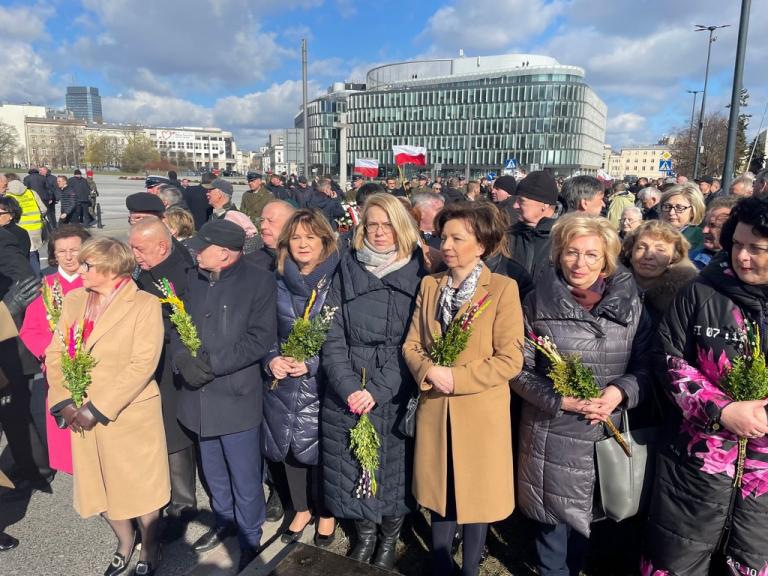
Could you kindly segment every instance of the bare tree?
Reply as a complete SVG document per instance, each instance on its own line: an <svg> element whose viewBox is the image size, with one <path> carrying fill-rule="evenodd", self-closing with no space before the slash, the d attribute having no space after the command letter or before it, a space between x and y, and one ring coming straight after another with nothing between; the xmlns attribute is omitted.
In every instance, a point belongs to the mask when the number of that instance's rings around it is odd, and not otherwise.
<svg viewBox="0 0 768 576"><path fill-rule="evenodd" d="M12 164L14 159L14 155L16 152L19 144L18 137L18 132L15 127L0 121L0 165L4 166L8 166Z"/></svg>
<svg viewBox="0 0 768 576"><path fill-rule="evenodd" d="M723 170L727 132L728 118L720 112L716 112L705 116L699 174L719 177ZM693 168L695 159L696 129L691 133L690 128L687 126L674 133L674 141L670 146L670 151L674 160L676 171L680 174L691 176L694 172Z"/></svg>

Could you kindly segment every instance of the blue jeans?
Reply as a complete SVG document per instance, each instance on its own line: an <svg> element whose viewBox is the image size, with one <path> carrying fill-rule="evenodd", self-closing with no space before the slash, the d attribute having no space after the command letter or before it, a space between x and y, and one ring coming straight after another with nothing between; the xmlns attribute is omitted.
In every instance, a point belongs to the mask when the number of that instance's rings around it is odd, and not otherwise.
<svg viewBox="0 0 768 576"><path fill-rule="evenodd" d="M537 522L535 545L539 562L539 575L544 576L578 576L585 561L588 550L588 538L572 529L566 524L551 525Z"/></svg>
<svg viewBox="0 0 768 576"><path fill-rule="evenodd" d="M217 526L237 525L240 548L257 548L261 544L262 528L266 514L266 508L262 482L262 460L260 452L260 430L258 426L241 432L222 436L200 438L200 449L202 468L211 492L213 510L215 514Z"/></svg>

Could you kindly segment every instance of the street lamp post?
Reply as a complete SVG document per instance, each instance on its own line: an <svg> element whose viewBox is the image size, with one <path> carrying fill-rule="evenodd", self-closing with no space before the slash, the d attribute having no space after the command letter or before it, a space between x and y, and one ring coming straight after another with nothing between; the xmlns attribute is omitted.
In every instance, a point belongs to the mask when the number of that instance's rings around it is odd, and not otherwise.
<svg viewBox="0 0 768 576"><path fill-rule="evenodd" d="M696 103L697 99L697 95L703 91L700 90L687 90L687 93L692 94L694 96L693 100L689 133L689 145L692 144L694 128L694 122Z"/></svg>
<svg viewBox="0 0 768 576"><path fill-rule="evenodd" d="M724 164L722 185L724 190L728 191L734 174L736 139L739 120L739 111L743 78L744 63L746 48L751 0L742 0L736 58L734 73L726 149Z"/></svg>
<svg viewBox="0 0 768 576"><path fill-rule="evenodd" d="M710 26L696 25L695 31L703 31L708 30L709 34L707 58L705 72L705 80L703 90L700 115L699 116L695 158L694 163L694 170L693 177L695 181L698 177L699 166L703 133L705 108L708 84L708 78L712 44L716 39L713 34L716 29L728 27L729 25Z"/></svg>

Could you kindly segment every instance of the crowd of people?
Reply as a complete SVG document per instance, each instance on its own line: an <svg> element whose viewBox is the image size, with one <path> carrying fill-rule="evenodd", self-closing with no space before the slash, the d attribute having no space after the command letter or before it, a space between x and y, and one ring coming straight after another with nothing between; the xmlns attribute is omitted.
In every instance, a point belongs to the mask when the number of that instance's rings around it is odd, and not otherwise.
<svg viewBox="0 0 768 576"><path fill-rule="evenodd" d="M525 519L539 575L577 576L585 565L595 524L612 523L603 491L613 471L598 464L597 447L631 423L654 429L659 439L648 450L648 485L637 513L615 527L630 534L621 555L644 576L767 573L768 562L768 388L751 398L729 389L729 371L766 361L768 338L768 171L739 177L724 191L714 177L641 179L631 185L580 174L560 181L545 171L466 182L461 179L367 182L358 176L345 193L329 178L284 180L252 172L238 208L230 181L206 173L198 186L187 186L174 178L147 178L146 190L126 197L130 227L127 243L89 233L85 219L64 217L65 194L42 193L35 187L50 176L36 169L27 184L6 175L0 200L0 337L0 414L16 467L17 492L45 488L56 471L73 475L74 507L82 517L101 515L114 532L118 545L104 575L125 573L140 540L134 575L152 575L161 561L160 546L182 537L199 510L195 489L199 468L216 521L191 547L197 552L211 550L233 535L239 540L241 571L261 552L264 524L287 517L281 541L296 542L313 523L315 546L329 547L342 520L352 521L350 558L390 570L396 566L398 541L408 514L430 511L432 573L474 575L480 570L489 525L517 513ZM31 254L44 245L34 234L47 210L51 227L42 295L35 284ZM78 353L90 361L86 388L77 388L72 366ZM361 425L369 427L360 453L350 438ZM577 363L564 385L558 371L567 358ZM3 532L0 551L19 544ZM461 568L455 562L457 534L462 546ZM50 217L58 200L63 217Z"/></svg>

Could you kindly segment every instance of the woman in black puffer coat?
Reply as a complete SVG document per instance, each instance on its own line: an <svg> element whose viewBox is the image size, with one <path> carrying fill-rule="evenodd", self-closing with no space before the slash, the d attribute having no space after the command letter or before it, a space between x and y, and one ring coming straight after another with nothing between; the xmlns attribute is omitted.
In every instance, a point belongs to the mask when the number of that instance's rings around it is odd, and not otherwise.
<svg viewBox="0 0 768 576"><path fill-rule="evenodd" d="M395 559L395 547L405 515L416 507L411 492L412 460L412 440L398 433L398 424L416 387L402 356L401 348L407 332L421 278L426 274L415 223L397 198L388 194L374 194L367 200L361 216L361 224L355 232L351 250L343 255L328 300L328 304L338 308L321 356L322 368L327 377L326 393L323 398L321 434L326 505L335 516L355 520L358 539L350 556L367 563L373 556L379 530L379 546L373 564L391 569ZM379 488L373 498L356 498L355 491L361 469L349 449L349 432L355 425L361 413L368 413L380 439L380 464L375 476ZM365 390L361 390L361 376L364 368L366 376Z"/></svg>
<svg viewBox="0 0 768 576"><path fill-rule="evenodd" d="M647 549L641 573L654 576L697 576L709 573L713 552L723 552L727 566L714 567L718 573L764 576L768 571L768 399L735 402L721 385L734 359L744 354L752 339L747 330L760 332L760 353L768 352L768 198L744 198L734 208L720 235L723 251L714 257L696 280L680 291L659 328L660 344L655 355L666 389L675 404L673 424L666 442L660 443L654 490L648 522ZM744 472L740 482L736 480L738 438L747 438Z"/></svg>
<svg viewBox="0 0 768 576"><path fill-rule="evenodd" d="M319 413L322 390L318 355L301 362L281 354L280 347L287 339L296 319L304 316L309 307L308 318L326 313L324 306L331 282L339 261L335 235L326 219L319 211L301 210L294 213L284 226L277 244L277 306L278 340L262 362L272 378L265 381L262 433L263 455L274 463L283 461L295 516L280 540L286 543L298 540L311 520L310 505L320 517L315 537L315 544L326 546L332 542L335 529L333 517L325 511L320 493Z"/></svg>

